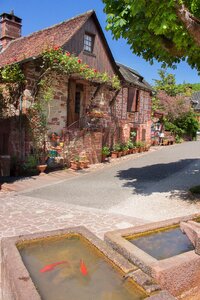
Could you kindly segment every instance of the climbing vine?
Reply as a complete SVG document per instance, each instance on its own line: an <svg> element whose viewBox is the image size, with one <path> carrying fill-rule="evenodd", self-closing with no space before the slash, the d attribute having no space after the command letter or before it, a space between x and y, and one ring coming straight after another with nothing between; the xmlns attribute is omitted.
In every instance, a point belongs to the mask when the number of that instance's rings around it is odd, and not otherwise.
<svg viewBox="0 0 200 300"><path fill-rule="evenodd" d="M69 77L75 75L86 80L102 83L104 83L116 90L120 90L120 82L117 76L109 76L106 72L102 73L97 71L96 69L90 68L87 64L83 63L81 59L67 52L63 52L62 48L56 46L44 52L39 60L41 62L39 75L31 94L31 104L26 111L26 115L29 121L31 138L33 142L33 148L37 150L38 153L45 148L45 136L48 129L47 125L48 113L48 107L49 103L53 97L53 91L52 87L55 83L59 75L65 74ZM22 104L26 84L26 80L23 68L18 62L4 67L0 69L0 118L10 117L12 115L16 115L16 111L20 109L20 99Z"/></svg>

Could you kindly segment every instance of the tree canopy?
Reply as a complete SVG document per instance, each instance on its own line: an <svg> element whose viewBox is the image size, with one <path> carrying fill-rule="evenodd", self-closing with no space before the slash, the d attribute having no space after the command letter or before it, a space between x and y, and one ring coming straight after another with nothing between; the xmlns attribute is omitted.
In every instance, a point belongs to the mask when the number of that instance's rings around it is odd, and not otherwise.
<svg viewBox="0 0 200 300"><path fill-rule="evenodd" d="M116 40L121 37L125 38L130 46L132 51L143 58L152 63L154 59L167 65L168 66L173 67L175 63L186 60L191 67L197 69L200 73L200 0L128 0L102 0L105 5L104 11L107 13L107 29L112 31L113 36Z"/></svg>
<svg viewBox="0 0 200 300"><path fill-rule="evenodd" d="M177 85L176 82L175 75L167 73L165 69L163 69L158 71L160 78L155 81L154 91L156 92L152 100L152 107L153 111L159 111L164 113L164 123L165 129L170 131L175 134L178 140L182 137L187 136L191 138L195 138L199 125L195 113L191 107L190 99L192 92L192 87L188 84Z"/></svg>

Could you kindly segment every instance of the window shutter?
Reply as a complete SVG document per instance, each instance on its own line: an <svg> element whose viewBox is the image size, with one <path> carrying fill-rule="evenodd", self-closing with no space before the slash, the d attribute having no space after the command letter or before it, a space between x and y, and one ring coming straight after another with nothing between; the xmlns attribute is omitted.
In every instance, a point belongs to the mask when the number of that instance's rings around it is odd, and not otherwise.
<svg viewBox="0 0 200 300"><path fill-rule="evenodd" d="M128 96L127 107L127 111L130 112L135 111L135 88L132 88L132 87L128 89Z"/></svg>

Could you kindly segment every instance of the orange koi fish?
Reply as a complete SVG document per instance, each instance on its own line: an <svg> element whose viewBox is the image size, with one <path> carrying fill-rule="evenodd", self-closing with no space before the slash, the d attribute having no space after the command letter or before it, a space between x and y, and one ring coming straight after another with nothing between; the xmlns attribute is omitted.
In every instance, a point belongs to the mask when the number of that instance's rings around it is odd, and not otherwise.
<svg viewBox="0 0 200 300"><path fill-rule="evenodd" d="M67 261L61 261L59 262L58 262L47 265L40 270L41 274L42 273L48 272L54 270L55 267L62 264L67 264L65 263L69 264L68 263Z"/></svg>
<svg viewBox="0 0 200 300"><path fill-rule="evenodd" d="M80 269L81 273L85 276L89 275L88 274L87 268L83 260L81 258L80 263Z"/></svg>

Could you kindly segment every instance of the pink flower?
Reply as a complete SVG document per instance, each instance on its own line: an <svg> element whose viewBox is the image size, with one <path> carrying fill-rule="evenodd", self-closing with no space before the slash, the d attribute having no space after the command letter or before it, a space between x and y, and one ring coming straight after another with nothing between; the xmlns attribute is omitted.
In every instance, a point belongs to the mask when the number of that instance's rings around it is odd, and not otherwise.
<svg viewBox="0 0 200 300"><path fill-rule="evenodd" d="M71 54L68 52L66 52L66 56L70 56Z"/></svg>

